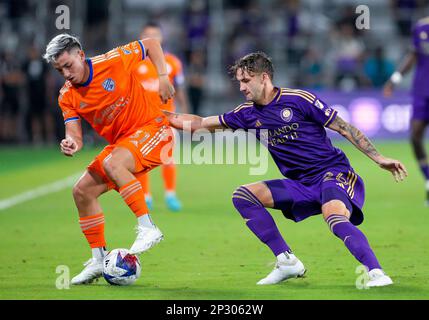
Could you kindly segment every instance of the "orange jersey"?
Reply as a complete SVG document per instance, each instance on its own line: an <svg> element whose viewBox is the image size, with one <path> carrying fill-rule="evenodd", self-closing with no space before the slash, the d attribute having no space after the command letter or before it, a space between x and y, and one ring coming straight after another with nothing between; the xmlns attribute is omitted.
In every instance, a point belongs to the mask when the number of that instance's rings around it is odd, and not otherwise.
<svg viewBox="0 0 429 320"><path fill-rule="evenodd" d="M145 90L152 101L156 104L160 105L160 108L170 111L174 111L175 109L174 100L170 98L166 104L162 104L161 100L158 93L159 88L159 84L158 75L155 67L150 60L149 58L138 63L137 67L134 71L137 78ZM184 82L183 70L182 65L179 59L174 55L170 53L166 53L165 57L167 68L168 75L171 83L176 87L178 86L182 86Z"/></svg>
<svg viewBox="0 0 429 320"><path fill-rule="evenodd" d="M145 49L142 41L136 41L114 49L107 53L86 60L89 66L90 74L86 83L76 86L67 81L61 90L58 100L63 113L65 123L83 118L93 127L96 132L112 144L132 134L139 128L152 124L161 126L169 122L158 106L149 98L132 71L145 56Z"/></svg>

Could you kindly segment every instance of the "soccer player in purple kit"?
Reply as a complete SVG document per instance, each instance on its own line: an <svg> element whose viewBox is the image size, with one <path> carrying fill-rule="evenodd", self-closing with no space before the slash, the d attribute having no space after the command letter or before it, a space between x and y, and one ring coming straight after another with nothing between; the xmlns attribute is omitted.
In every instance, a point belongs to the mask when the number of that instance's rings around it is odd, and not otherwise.
<svg viewBox="0 0 429 320"><path fill-rule="evenodd" d="M416 64L416 68L412 86L412 115L410 123L411 129L411 136L410 138L414 153L426 182L426 203L429 207L429 169L428 160L424 145L424 134L429 121L429 87L427 80L429 73L429 16L418 21L415 25L412 32L413 42L412 48L404 58L399 67L392 75L383 88L384 95L390 97L395 86L401 82L404 75Z"/></svg>
<svg viewBox="0 0 429 320"><path fill-rule="evenodd" d="M383 157L363 133L339 117L337 112L311 93L301 90L275 87L272 82L274 70L270 59L264 52L250 53L238 60L231 68L231 73L240 85L240 91L245 95L247 102L240 105L235 109L219 116L201 117L194 115L165 112L172 126L178 129L185 129L193 131L203 128L212 131L223 128L252 130L256 136L268 149L280 171L287 178L259 182L241 186L234 191L232 199L234 205L246 222L248 227L273 253L277 259L276 267L269 275L257 283L261 285L276 284L289 278L302 276L306 271L303 264L292 252L280 233L272 217L265 208L272 208L281 210L286 218L299 222L310 216L322 213L324 219L333 233L342 240L352 255L368 269L369 281L365 284L369 287L390 285L392 281L383 271L364 234L356 226L363 222L364 183L351 166L345 154L339 149L333 146L326 134L325 127L335 130L345 137L382 168L392 172L396 181L403 180L407 173L405 168L400 161Z"/></svg>

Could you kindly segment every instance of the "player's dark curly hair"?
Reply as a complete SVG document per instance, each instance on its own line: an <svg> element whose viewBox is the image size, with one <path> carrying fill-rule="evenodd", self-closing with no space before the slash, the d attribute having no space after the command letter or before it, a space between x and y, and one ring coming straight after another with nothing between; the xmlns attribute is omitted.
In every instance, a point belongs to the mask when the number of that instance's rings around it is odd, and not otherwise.
<svg viewBox="0 0 429 320"><path fill-rule="evenodd" d="M233 65L229 67L229 73L234 80L236 77L236 73L238 69L241 69L250 73L260 74L266 72L269 76L271 80L273 80L274 70L272 62L270 57L266 53L262 52L255 52L246 55L236 61Z"/></svg>

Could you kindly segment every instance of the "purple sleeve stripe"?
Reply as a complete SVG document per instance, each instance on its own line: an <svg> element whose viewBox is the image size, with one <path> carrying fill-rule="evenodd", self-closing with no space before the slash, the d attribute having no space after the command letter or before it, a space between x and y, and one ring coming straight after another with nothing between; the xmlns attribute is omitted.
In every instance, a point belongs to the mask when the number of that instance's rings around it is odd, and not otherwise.
<svg viewBox="0 0 429 320"><path fill-rule="evenodd" d="M78 117L71 117L73 118L69 118L65 119L64 123L70 122L73 121L77 121L81 119Z"/></svg>
<svg viewBox="0 0 429 320"><path fill-rule="evenodd" d="M337 115L337 111L335 109L334 111L324 125L326 127L330 125L335 119Z"/></svg>
<svg viewBox="0 0 429 320"><path fill-rule="evenodd" d="M224 119L223 115L219 115L219 120L222 125L227 128L231 129L226 123Z"/></svg>
<svg viewBox="0 0 429 320"><path fill-rule="evenodd" d="M146 57L145 47L144 46L141 40L138 40L138 42L141 48L142 52L142 59L143 61Z"/></svg>

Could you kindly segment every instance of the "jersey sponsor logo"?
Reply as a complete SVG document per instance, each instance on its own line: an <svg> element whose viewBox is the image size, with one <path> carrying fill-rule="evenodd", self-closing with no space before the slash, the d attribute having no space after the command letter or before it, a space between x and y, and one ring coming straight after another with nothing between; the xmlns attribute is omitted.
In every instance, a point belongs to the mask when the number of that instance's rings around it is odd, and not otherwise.
<svg viewBox="0 0 429 320"><path fill-rule="evenodd" d="M289 122L292 118L293 117L293 113L291 109L290 108L286 108L282 110L280 116L281 114L281 118L286 122Z"/></svg>
<svg viewBox="0 0 429 320"><path fill-rule="evenodd" d="M81 101L79 107L81 109L83 109L87 107L89 105L86 103Z"/></svg>
<svg viewBox="0 0 429 320"><path fill-rule="evenodd" d="M107 91L111 92L114 91L115 87L115 83L113 79L109 78L105 80L102 84L103 88Z"/></svg>

